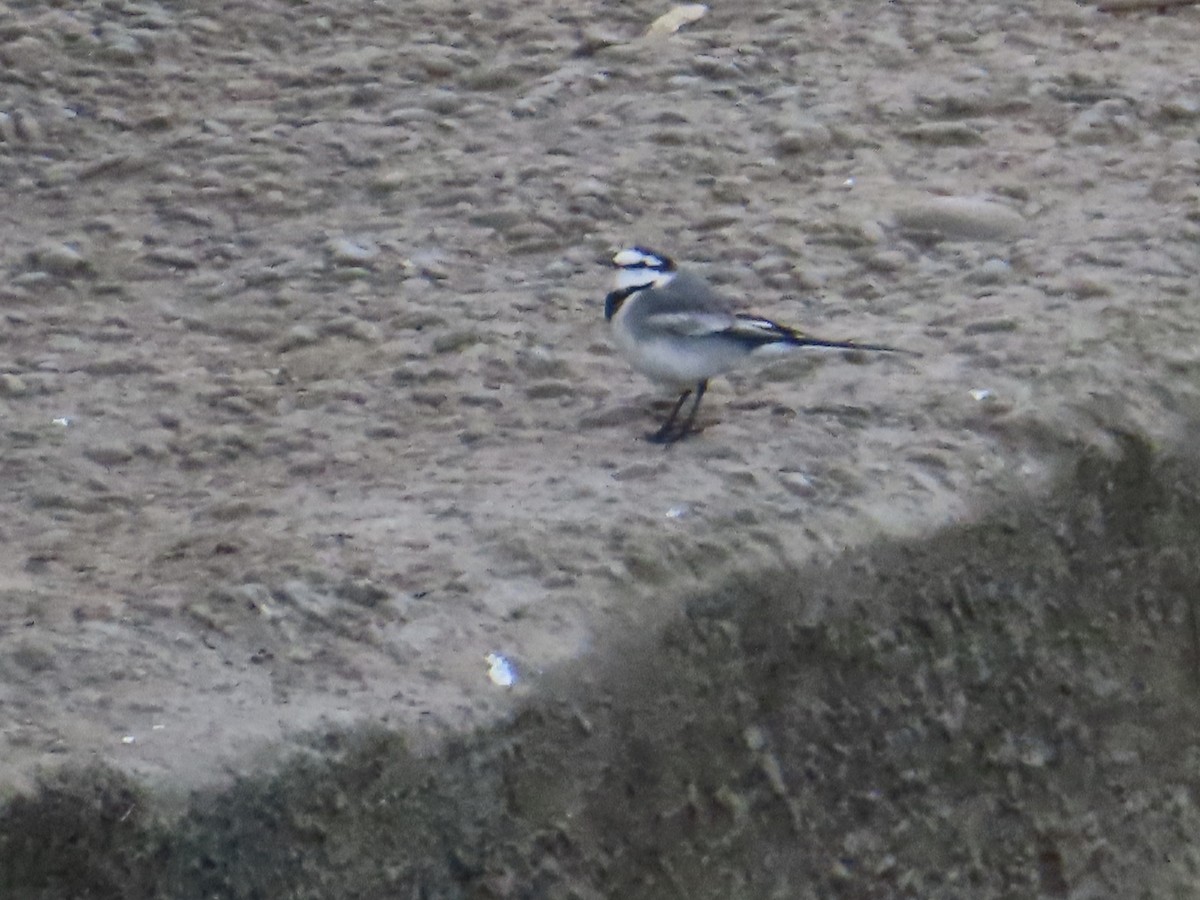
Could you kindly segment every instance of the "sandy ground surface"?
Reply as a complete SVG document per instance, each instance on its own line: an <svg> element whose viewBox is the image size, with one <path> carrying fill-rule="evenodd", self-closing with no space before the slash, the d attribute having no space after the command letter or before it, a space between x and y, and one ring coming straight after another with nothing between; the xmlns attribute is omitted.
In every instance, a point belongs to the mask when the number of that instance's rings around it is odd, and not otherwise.
<svg viewBox="0 0 1200 900"><path fill-rule="evenodd" d="M922 534L1039 487L1080 446L1126 428L1169 443L1199 414L1200 11L1110 16L1072 2L718 3L706 17L665 38L638 37L666 7L656 4L86 2L0 4L0 783L7 792L44 764L101 759L153 780L189 784L221 777L296 730L367 719L432 737L491 719L558 663L588 655L596 634L617 621L668 614L695 587L783 562L818 561L881 536ZM700 437L666 451L640 439L654 425L656 394L611 352L601 314L611 252L638 240L694 263L757 311L826 335L892 342L925 354L918 360L796 358L713 385ZM506 654L521 675L513 690L489 682L486 653Z"/></svg>

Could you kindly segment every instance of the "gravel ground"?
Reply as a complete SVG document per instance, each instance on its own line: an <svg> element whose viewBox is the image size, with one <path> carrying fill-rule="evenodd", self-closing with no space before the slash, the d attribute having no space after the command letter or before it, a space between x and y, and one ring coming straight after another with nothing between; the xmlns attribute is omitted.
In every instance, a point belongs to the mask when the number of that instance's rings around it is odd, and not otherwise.
<svg viewBox="0 0 1200 900"><path fill-rule="evenodd" d="M1200 877L1198 777L1200 662L1200 488L1195 457L1163 462L1144 442L1128 437L1116 461L1090 450L1046 497L935 535L845 553L834 566L764 569L701 589L664 621L635 620L602 636L596 658L559 667L514 716L423 752L395 730L368 727L311 734L306 744L224 787L153 793L111 767L59 771L0 810L0 894L14 900L196 898L647 898L1082 898L1195 896Z"/></svg>
<svg viewBox="0 0 1200 900"><path fill-rule="evenodd" d="M205 2L197 4L85 0L76 4L0 3L0 314L0 797L29 786L40 768L99 762L154 786L202 788L257 769L298 733L360 723L398 730L424 752L544 695L560 669L607 665L606 635L636 626L655 633L717 584L837 565L860 548L962 528L1043 495L1091 448L1115 458L1132 434L1158 448L1190 447L1199 418L1200 10L1112 15L1075 3L721 4L674 34L642 35L668 7L647 1L574 8L551 4ZM696 438L666 451L645 441L662 399L611 351L601 314L611 252L636 240L695 265L756 311L828 336L897 343L921 358L798 357L715 383ZM489 681L489 652L513 661L519 682L507 690ZM1040 627L1022 604L1013 628Z"/></svg>

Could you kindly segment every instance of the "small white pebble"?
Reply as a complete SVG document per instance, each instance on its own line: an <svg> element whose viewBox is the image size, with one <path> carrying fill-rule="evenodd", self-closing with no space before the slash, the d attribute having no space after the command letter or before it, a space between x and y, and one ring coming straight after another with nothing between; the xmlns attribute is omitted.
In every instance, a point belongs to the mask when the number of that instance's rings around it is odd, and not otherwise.
<svg viewBox="0 0 1200 900"><path fill-rule="evenodd" d="M992 397L993 395L992 391L988 389L975 389L969 392L973 399L979 403Z"/></svg>
<svg viewBox="0 0 1200 900"><path fill-rule="evenodd" d="M332 238L328 243L328 249L334 261L341 265L359 265L370 261L380 254L377 247L365 243L361 244L344 237Z"/></svg>
<svg viewBox="0 0 1200 900"><path fill-rule="evenodd" d="M511 687L517 680L517 675L514 667L507 658L500 654L490 652L484 657L489 665L488 677L496 686Z"/></svg>

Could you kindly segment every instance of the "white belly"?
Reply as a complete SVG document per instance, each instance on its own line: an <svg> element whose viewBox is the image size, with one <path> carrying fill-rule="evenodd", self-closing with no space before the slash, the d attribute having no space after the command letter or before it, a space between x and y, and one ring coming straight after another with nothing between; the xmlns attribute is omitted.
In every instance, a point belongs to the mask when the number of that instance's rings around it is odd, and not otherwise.
<svg viewBox="0 0 1200 900"><path fill-rule="evenodd" d="M647 339L635 340L623 315L626 310L623 306L612 319L613 340L618 350L634 369L653 380L682 390L693 387L698 382L732 370L745 361L749 355L744 347L731 340L723 339L718 335L690 336L666 334Z"/></svg>

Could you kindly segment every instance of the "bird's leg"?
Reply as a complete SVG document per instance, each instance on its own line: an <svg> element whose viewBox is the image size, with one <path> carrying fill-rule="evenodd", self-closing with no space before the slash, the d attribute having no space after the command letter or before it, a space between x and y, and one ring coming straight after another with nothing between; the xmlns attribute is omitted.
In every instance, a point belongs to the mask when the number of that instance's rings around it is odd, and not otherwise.
<svg viewBox="0 0 1200 900"><path fill-rule="evenodd" d="M669 417L659 430L647 438L650 442L668 445L683 439L690 433L696 417L698 408L707 388L707 380L698 381L695 389L684 391L675 405ZM679 428L672 430L675 421L686 399L694 393L694 398L688 414L684 422Z"/></svg>
<svg viewBox="0 0 1200 900"><path fill-rule="evenodd" d="M707 379L699 381L696 387L694 399L687 417L681 428L680 428L675 440L679 440L685 437L691 432L697 413L699 407L707 388Z"/></svg>
<svg viewBox="0 0 1200 900"><path fill-rule="evenodd" d="M682 392L671 411L667 419L657 431L647 436L647 440L652 443L668 444L678 440L678 436L672 437L671 432L676 418L682 406L692 392L690 389Z"/></svg>

